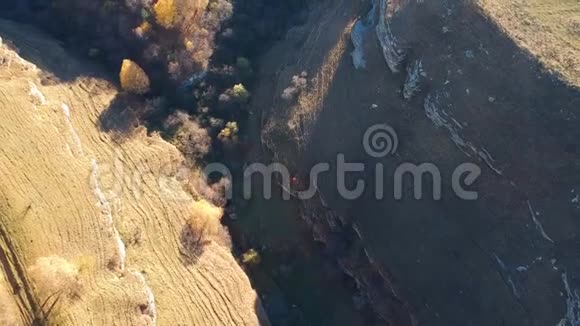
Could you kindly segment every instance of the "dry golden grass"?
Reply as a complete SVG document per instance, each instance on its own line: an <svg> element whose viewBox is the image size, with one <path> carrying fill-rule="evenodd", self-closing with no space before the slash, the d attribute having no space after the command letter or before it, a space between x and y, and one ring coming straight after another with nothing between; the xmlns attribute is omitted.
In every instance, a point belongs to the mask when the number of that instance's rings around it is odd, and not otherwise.
<svg viewBox="0 0 580 326"><path fill-rule="evenodd" d="M19 326L24 325L20 319L20 313L16 304L14 296L10 294L8 289L0 284L0 325L5 326Z"/></svg>
<svg viewBox="0 0 580 326"><path fill-rule="evenodd" d="M574 0L478 0L479 4L486 14L496 21L501 28L521 46L533 53L549 69L560 74L565 80L574 85L580 86L580 1Z"/></svg>
<svg viewBox="0 0 580 326"><path fill-rule="evenodd" d="M54 256L42 257L38 259L34 265L29 268L29 275L35 283L37 292L41 300L44 301L49 297L56 294L65 296L70 299L75 299L80 297L83 286L79 274L79 268L62 257Z"/></svg>
<svg viewBox="0 0 580 326"><path fill-rule="evenodd" d="M186 164L182 154L158 135L149 136L144 132L134 134L121 143L114 142L113 136L99 129L99 119L118 95L117 90L107 82L81 76L69 82L41 83L42 68L47 59L58 69L60 63L71 72L82 65L69 56L54 42L20 27L0 20L0 34L5 43L11 38L30 59L41 64L35 66L4 45L0 45L0 137L2 144L0 157L0 208L2 212L0 223L8 232L24 268L29 273L40 303L46 294L63 288L79 297L74 300L60 300L57 313L50 316L55 325L258 325L263 314L258 297L228 247L212 241L206 245L202 254L191 264L184 264L179 253L181 231L198 204L191 191L186 191L176 174ZM76 274L82 282L82 291L74 291L76 282ZM0 269L0 288L5 275Z"/></svg>

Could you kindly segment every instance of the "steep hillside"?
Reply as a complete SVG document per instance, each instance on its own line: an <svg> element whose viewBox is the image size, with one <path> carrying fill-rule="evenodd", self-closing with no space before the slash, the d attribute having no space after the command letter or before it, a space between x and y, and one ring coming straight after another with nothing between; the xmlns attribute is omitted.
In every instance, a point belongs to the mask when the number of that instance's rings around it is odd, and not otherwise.
<svg viewBox="0 0 580 326"><path fill-rule="evenodd" d="M187 222L202 208L221 212L194 195L196 190L184 185L189 173L181 153L157 135L148 135L142 128L122 138L101 131L103 112L110 111L119 93L110 83L94 76L99 74L69 56L56 42L28 28L1 21L0 75L0 260L2 267L0 282L0 323L10 325L29 325L33 319L59 325L249 325L268 324L259 300L248 279L231 254L225 231L191 250ZM105 115L118 120L121 116ZM122 110L140 110L136 107Z"/></svg>
<svg viewBox="0 0 580 326"><path fill-rule="evenodd" d="M264 57L260 80L252 105L256 122L264 128L260 137L273 160L285 163L300 183L308 185L310 168L320 162L330 163L331 172L321 175L316 184L317 195L310 201L294 201L320 241L326 245L386 323L396 325L578 325L579 319L578 281L580 264L577 253L580 225L578 200L580 135L578 129L580 91L573 86L575 65L554 75L544 64L547 57L539 60L510 37L475 3L463 1L367 1L329 0L313 11L305 27L294 29ZM438 184L425 175L422 200L414 200L412 178L405 180L402 200L394 195L393 172L406 163L430 163L440 170L442 197L434 199L432 189ZM398 148L386 157L372 157L362 145L366 130L378 124L388 124L398 135ZM456 167L468 162L481 168L481 177L467 188L478 193L478 200L464 200L453 193L452 176ZM347 162L365 163L365 172L347 174L346 184L353 189L359 180L368 185L361 197L347 199L338 191L337 153L343 154ZM548 40L546 48L575 51L573 47ZM384 198L377 199L373 190L380 181L384 183ZM384 176L376 177L374 167L380 162L384 167Z"/></svg>

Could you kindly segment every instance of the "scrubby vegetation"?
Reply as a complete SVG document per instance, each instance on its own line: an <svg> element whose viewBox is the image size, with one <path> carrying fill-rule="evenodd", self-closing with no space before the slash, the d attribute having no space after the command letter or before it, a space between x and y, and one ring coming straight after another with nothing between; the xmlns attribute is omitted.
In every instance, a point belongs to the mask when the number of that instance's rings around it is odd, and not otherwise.
<svg viewBox="0 0 580 326"><path fill-rule="evenodd" d="M198 122L194 120L187 114L183 112L176 112L167 119L165 123L165 127L172 136L172 141L181 152L189 159L193 162L197 162L208 154L211 144L211 139L206 129L202 128Z"/></svg>
<svg viewBox="0 0 580 326"><path fill-rule="evenodd" d="M293 100L303 91L307 88L308 83L307 76L308 78L307 72L303 72L299 75L292 76L291 85L284 90L281 96L284 100L289 101Z"/></svg>
<svg viewBox="0 0 580 326"><path fill-rule="evenodd" d="M288 26L299 22L301 10L306 7L306 0L253 0L232 2L232 0L103 0L99 1L67 0L24 1L8 0L3 6L9 9L10 17L35 23L59 38L68 46L83 55L103 63L116 75L120 71L119 85L128 92L139 95L146 95L145 101L161 97L163 105L151 107L141 111L140 121L145 122L149 128L159 129L169 136L181 137L176 143L203 138L200 150L184 143L180 147L196 159L205 152L206 140L198 129L206 129L209 136L217 140L226 126L225 121L237 122L239 128L243 130L246 113L245 108L251 96L250 92L256 68L252 61L287 30ZM191 119L178 118L183 128L180 132L166 132L165 126L175 127L175 110L180 110L195 117Z"/></svg>
<svg viewBox="0 0 580 326"><path fill-rule="evenodd" d="M218 181L211 184L211 185L207 183L201 171L194 169L192 169L182 176L182 182L190 193L194 195L195 198L204 199L208 201L215 206L220 207L224 207L226 204L226 192L230 190L231 184L231 180L228 178L222 178Z"/></svg>
<svg viewBox="0 0 580 326"><path fill-rule="evenodd" d="M126 58L131 59L144 69L153 79L158 92L164 92L168 87L178 86L197 72L207 68L211 56L213 52L215 36L223 22L232 15L232 4L225 0L161 0L157 1L147 0L112 0L100 1L54 0L34 17L50 31L85 53L101 60L112 67L117 66Z"/></svg>
<svg viewBox="0 0 580 326"><path fill-rule="evenodd" d="M114 134L116 139L121 140L132 135L139 124L145 124L149 132L159 132L179 149L189 161L193 172L203 159L222 160L225 152L235 153L228 157L236 159L236 146L244 146L244 131L248 105L257 67L254 62L275 40L283 36L289 26L299 23L307 0L101 0L97 1L75 0L43 0L32 1L8 0L2 6L12 9L9 17L35 24L59 39L74 53L100 63L109 70L111 78L124 91L101 116L99 121L103 130ZM191 252L220 235L222 208L226 205L224 190L230 181L223 179L208 185L198 174L194 173L186 182L192 193L199 197L190 219L182 232L182 245L185 252ZM74 284L74 268L62 260L53 258L38 262L45 265L34 268L41 292L53 290L58 286L51 283L39 272L50 267L54 269L52 274L66 275L65 270L70 272L67 283ZM53 268L56 263L61 269Z"/></svg>
<svg viewBox="0 0 580 326"><path fill-rule="evenodd" d="M143 110L133 110L141 115L138 120L168 136L177 136L175 143L191 157L197 159L207 153L207 140L199 129L206 129L210 138L223 140L227 132L235 130L235 135L228 136L228 146L234 141L242 141L236 134L244 129L245 109L250 98L256 67L253 61L287 30L288 26L299 23L301 10L305 8L307 0L251 0L245 1L219 0L103 0L99 1L67 0L23 1L9 0L3 6L9 9L10 17L35 23L54 35L79 54L105 64L115 75L119 74L119 84L126 92L143 96ZM178 117L181 130L175 130L176 118L173 114L177 109L189 115L193 118ZM216 141L212 152L218 158L221 141ZM162 105L150 106L151 100L160 98ZM182 143L201 139L199 146ZM227 127L225 122L236 122L236 128Z"/></svg>
<svg viewBox="0 0 580 326"><path fill-rule="evenodd" d="M215 206L204 200L199 200L193 207L191 219L188 221L188 225L197 236L199 242L205 242L218 234L221 226L220 224L221 218L223 214L223 210Z"/></svg>
<svg viewBox="0 0 580 326"><path fill-rule="evenodd" d="M201 198L193 204L191 212L191 216L182 231L181 237L182 253L187 258L192 259L202 251L204 246L213 241L221 242L220 236L223 231L221 223L221 219L223 215L223 209L220 208Z"/></svg>

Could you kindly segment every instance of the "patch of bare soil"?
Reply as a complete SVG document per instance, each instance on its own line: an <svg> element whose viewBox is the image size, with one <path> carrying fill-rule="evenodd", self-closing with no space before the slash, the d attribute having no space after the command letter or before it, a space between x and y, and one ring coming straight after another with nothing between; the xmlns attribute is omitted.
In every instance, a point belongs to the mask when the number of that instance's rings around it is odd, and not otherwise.
<svg viewBox="0 0 580 326"><path fill-rule="evenodd" d="M200 201L183 183L185 160L179 151L156 135L148 135L140 129L121 141L100 130L100 117L118 95L114 87L101 79L86 76L81 69L83 65L67 55L57 43L38 33L1 20L0 25L0 171L0 221L2 233L0 237L0 323L4 325L29 325L34 320L59 325L268 325L261 304L248 279L232 255L226 241L216 238L204 242L204 250L184 255L182 233ZM65 71L72 77L65 82L55 77Z"/></svg>

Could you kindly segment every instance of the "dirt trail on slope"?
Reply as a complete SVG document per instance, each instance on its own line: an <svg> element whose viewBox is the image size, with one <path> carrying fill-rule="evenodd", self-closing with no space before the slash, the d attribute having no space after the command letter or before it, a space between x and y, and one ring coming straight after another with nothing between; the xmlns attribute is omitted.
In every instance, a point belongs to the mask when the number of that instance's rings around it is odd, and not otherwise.
<svg viewBox="0 0 580 326"><path fill-rule="evenodd" d="M82 286L77 297L62 297L49 318L50 323L62 325L251 325L268 324L260 303L246 276L226 245L212 241L193 262L184 260L180 253L181 247L180 236L195 200L183 187L177 175L184 159L176 149L156 135L148 136L143 130L120 142L99 130L99 118L117 97L117 91L107 81L83 76L85 67L70 57L54 42L40 34L2 20L0 27L2 42L0 49L0 192L1 223L10 235L10 241L18 251L18 258L27 273L44 258L59 256L78 268L78 280ZM37 292L42 280L32 279L32 287L19 290L33 292L37 302L47 300L47 294ZM9 299L24 310L28 309L18 298L21 294L13 288ZM66 75L78 77L65 81L56 81L54 75ZM2 279L0 286L9 289L11 285Z"/></svg>

